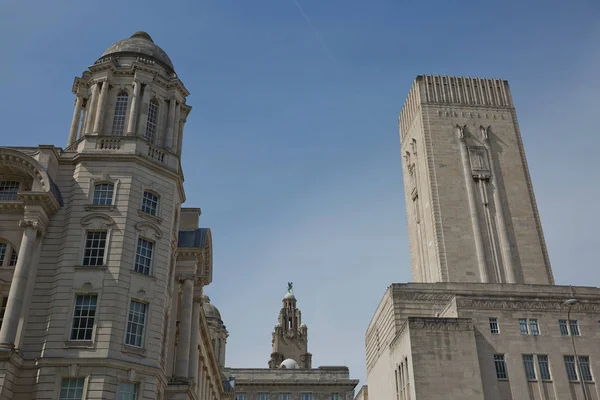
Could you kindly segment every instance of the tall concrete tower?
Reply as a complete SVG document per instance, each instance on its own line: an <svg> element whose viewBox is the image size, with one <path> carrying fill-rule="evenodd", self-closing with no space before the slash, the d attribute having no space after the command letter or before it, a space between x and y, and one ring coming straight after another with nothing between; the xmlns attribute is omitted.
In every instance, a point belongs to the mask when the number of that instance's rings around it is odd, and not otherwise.
<svg viewBox="0 0 600 400"><path fill-rule="evenodd" d="M553 284L554 282L516 115L508 84L505 80L421 75L417 77L403 107L399 122L413 279L417 282L464 282Z"/></svg>

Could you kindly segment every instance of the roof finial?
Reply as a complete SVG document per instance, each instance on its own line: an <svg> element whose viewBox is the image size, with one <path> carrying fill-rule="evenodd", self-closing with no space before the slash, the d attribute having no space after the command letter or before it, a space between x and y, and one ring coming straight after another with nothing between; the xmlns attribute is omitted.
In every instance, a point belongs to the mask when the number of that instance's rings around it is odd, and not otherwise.
<svg viewBox="0 0 600 400"><path fill-rule="evenodd" d="M293 287L293 282L288 282L288 287L287 291L288 293L292 293Z"/></svg>

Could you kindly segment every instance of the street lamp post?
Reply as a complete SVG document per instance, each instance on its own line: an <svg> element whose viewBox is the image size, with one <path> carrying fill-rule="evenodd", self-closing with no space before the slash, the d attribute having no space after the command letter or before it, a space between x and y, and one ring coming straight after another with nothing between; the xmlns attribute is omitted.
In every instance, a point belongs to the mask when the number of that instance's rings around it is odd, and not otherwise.
<svg viewBox="0 0 600 400"><path fill-rule="evenodd" d="M584 397L584 400L588 400L587 392L585 385L585 381L582 374L580 362L579 362L575 343L574 336L572 333L571 326L570 314L573 306L579 302L579 300L573 298L565 301L564 304L568 308L567 321L567 331L571 338L574 355L574 359L581 384L582 389Z"/></svg>

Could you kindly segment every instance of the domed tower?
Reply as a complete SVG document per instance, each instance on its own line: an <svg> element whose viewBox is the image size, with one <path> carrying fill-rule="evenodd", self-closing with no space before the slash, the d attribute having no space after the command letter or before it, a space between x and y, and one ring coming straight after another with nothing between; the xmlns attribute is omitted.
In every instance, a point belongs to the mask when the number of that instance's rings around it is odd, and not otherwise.
<svg viewBox="0 0 600 400"><path fill-rule="evenodd" d="M293 293L291 281L288 285L288 290L284 296L277 323L272 334L272 351L271 358L269 362L269 368L301 368L310 369L312 366L312 356L307 349L308 345L307 326L301 323L301 312L296 306L296 299Z"/></svg>
<svg viewBox="0 0 600 400"><path fill-rule="evenodd" d="M203 295L202 298L203 309L207 322L215 354L217 355L218 363L221 368L225 367L226 345L229 334L222 320L221 315L217 307L210 303L210 299L207 295Z"/></svg>

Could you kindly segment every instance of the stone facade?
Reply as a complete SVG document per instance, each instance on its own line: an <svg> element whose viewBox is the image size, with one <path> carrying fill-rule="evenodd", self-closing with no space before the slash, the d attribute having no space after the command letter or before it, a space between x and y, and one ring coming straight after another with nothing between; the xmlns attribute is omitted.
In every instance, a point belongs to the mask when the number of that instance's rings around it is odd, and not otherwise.
<svg viewBox="0 0 600 400"><path fill-rule="evenodd" d="M431 76L418 76L410 92L399 119L412 269L415 283L393 284L386 291L367 329L366 348L368 394L375 399L430 399L501 400L600 399L600 392L595 383L595 373L600 370L600 288L557 286L554 282L508 83L504 80Z"/></svg>
<svg viewBox="0 0 600 400"><path fill-rule="evenodd" d="M212 242L210 229L199 227L200 210L181 208L185 198L180 160L184 126L191 108L186 103L188 92L175 73L169 57L143 32L139 32L112 46L74 82L75 107L66 149L46 145L33 148L0 148L0 295L2 299L0 338L0 399L220 399L232 396L225 390L202 304L203 287L212 282Z"/></svg>

